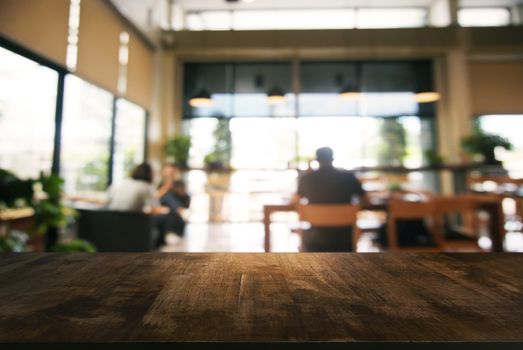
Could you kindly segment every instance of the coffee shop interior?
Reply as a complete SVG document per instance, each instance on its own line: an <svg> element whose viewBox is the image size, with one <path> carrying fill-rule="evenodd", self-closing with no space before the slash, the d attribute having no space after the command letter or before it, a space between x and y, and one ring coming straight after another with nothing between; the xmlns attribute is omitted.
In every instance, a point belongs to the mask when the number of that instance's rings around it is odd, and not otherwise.
<svg viewBox="0 0 523 350"><path fill-rule="evenodd" d="M420 251L441 252L523 252L523 0L141 0L0 0L0 251L165 252L290 252L313 251L306 238L311 228L329 226L350 227L337 238L347 241L340 250L358 252ZM301 190L301 179L318 172L330 162L359 188L344 200L307 201ZM139 209L111 204L135 200L130 193L135 190L149 197Z"/></svg>

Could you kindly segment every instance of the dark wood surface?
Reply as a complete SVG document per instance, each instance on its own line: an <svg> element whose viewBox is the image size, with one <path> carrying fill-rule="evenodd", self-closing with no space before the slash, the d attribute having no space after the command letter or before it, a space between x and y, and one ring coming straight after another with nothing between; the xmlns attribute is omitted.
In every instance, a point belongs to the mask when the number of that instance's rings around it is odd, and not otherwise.
<svg viewBox="0 0 523 350"><path fill-rule="evenodd" d="M496 254L246 254L217 253L213 254L150 253L144 254L0 254L0 343L92 343L145 342L149 343L224 342L323 342L345 343L374 342L442 343L451 342L523 344L523 255L502 253Z"/></svg>

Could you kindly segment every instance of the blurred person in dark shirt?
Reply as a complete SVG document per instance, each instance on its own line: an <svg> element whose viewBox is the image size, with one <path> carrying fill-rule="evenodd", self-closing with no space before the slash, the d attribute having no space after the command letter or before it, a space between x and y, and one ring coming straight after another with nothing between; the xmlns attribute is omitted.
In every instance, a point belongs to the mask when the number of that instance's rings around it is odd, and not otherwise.
<svg viewBox="0 0 523 350"><path fill-rule="evenodd" d="M331 148L327 147L321 147L316 152L316 159L319 164L319 169L308 173L300 177L298 181L298 190L295 199L296 203L303 202L310 204L355 204L365 200L365 193L360 182L353 173L345 170L335 168L333 165L333 152ZM351 251L357 247L352 247L352 227L312 227L303 231L303 239L302 246L304 251Z"/></svg>

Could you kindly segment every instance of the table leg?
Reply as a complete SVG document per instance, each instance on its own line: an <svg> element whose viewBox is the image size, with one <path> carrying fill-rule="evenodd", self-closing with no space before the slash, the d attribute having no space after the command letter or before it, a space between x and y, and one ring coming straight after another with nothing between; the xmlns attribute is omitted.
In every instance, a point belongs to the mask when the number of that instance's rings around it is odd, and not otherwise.
<svg viewBox="0 0 523 350"><path fill-rule="evenodd" d="M265 252L270 252L271 248L270 246L271 242L270 241L271 239L270 234L271 236L270 227L270 222L271 210L267 208L264 208L264 217L263 221L264 225L264 234L265 232L264 241L264 248Z"/></svg>
<svg viewBox="0 0 523 350"><path fill-rule="evenodd" d="M503 241L505 233L504 224L504 215L502 206L500 201L495 203L486 203L482 205L483 209L488 212L489 216L489 231L492 244L492 252L503 252Z"/></svg>

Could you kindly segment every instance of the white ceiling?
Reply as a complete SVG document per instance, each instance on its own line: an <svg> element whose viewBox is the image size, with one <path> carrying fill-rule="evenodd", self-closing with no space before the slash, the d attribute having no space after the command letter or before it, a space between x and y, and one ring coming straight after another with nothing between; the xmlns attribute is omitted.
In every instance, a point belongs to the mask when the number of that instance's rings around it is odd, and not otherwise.
<svg viewBox="0 0 523 350"><path fill-rule="evenodd" d="M435 0L256 0L250 3L246 3L240 0L236 3L230 3L223 0L176 0L184 9L191 11L211 10L222 9L298 9L320 8L373 7L427 7Z"/></svg>
<svg viewBox="0 0 523 350"><path fill-rule="evenodd" d="M244 10L267 9L310 9L321 8L325 9L332 8L361 8L384 7L388 8L401 7L428 7L437 0L256 0L250 3L240 1L236 3L229 3L224 0L173 0L177 7L185 13L209 10L227 10L240 9ZM124 16L130 20L139 30L153 42L158 42L160 33L159 28L166 27L167 23L169 0L110 0ZM518 4L523 4L523 0L460 0L460 6L467 7L506 7Z"/></svg>
<svg viewBox="0 0 523 350"><path fill-rule="evenodd" d="M230 3L224 0L174 0L179 4L187 11L217 10L230 9L290 9L299 8L303 9L312 8L362 8L383 7L387 8L396 7L428 7L437 0L255 0L250 3L246 3L241 0L235 3ZM510 6L516 4L522 4L523 0L460 0L460 6L469 7L487 7Z"/></svg>

